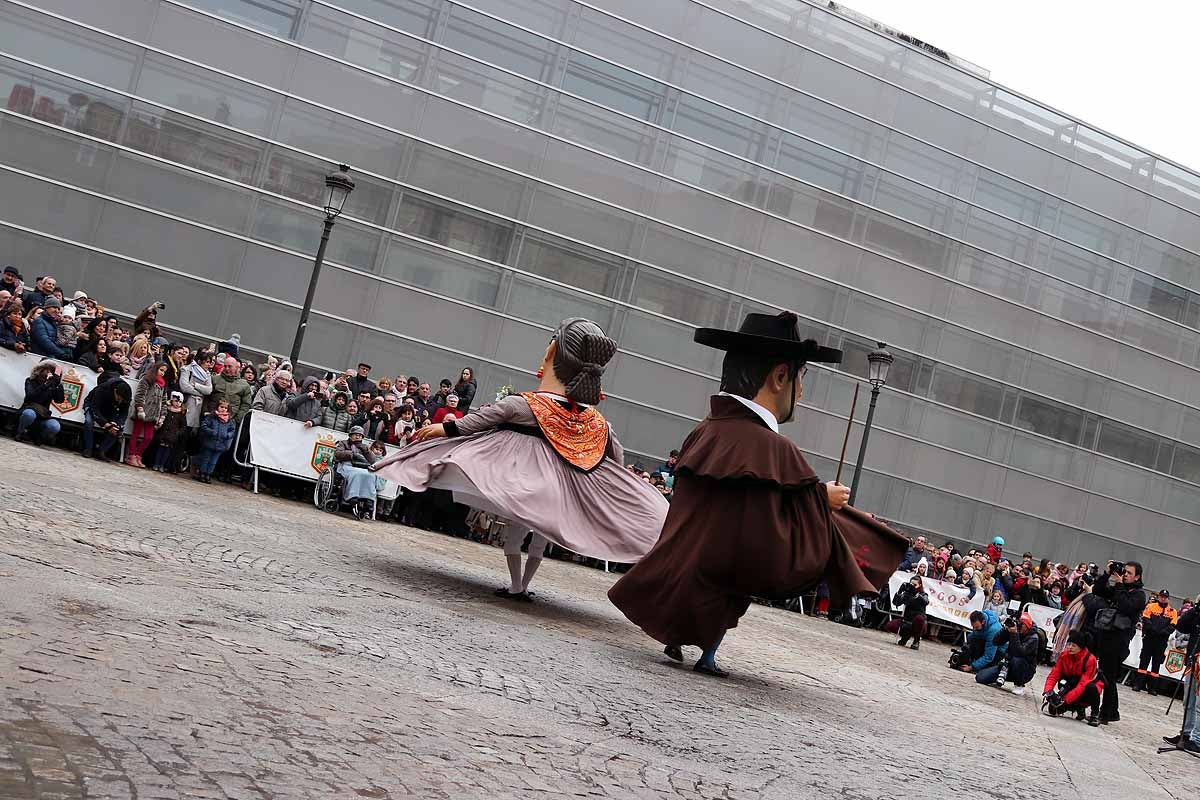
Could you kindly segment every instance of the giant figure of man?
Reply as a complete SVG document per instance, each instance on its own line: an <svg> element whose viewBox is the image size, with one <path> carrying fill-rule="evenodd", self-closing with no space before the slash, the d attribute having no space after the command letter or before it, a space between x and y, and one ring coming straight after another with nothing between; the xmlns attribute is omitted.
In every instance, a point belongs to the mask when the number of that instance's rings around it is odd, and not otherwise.
<svg viewBox="0 0 1200 800"><path fill-rule="evenodd" d="M727 630L736 626L753 598L778 599L798 596L824 579L836 604L861 593L878 593L907 552L908 540L868 515L847 506L848 488L835 483L822 483L796 445L779 432L779 425L792 419L807 362L840 363L842 352L800 338L796 315L787 312L777 315L749 314L737 332L702 328L695 333L696 342L725 351L720 392L711 398L711 412L683 442L676 467L673 500L657 545L613 586L608 597L628 618L664 645L667 656L682 661L682 645L699 646L703 652L694 671L720 678L728 674L716 664L715 653Z"/></svg>

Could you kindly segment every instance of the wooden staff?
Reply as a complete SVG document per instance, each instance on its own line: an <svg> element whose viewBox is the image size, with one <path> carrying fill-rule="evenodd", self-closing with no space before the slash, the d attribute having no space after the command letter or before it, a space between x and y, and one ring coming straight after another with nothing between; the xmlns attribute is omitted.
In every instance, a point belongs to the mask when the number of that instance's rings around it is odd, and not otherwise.
<svg viewBox="0 0 1200 800"><path fill-rule="evenodd" d="M854 391L851 408L836 475L835 482L839 484L845 461L847 447L856 408L857 401L861 384L856 381Z"/></svg>

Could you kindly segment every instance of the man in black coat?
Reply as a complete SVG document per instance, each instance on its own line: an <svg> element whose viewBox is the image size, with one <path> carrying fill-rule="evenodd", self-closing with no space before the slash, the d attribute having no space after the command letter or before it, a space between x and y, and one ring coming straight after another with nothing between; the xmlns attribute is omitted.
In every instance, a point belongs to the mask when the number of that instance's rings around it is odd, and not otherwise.
<svg viewBox="0 0 1200 800"><path fill-rule="evenodd" d="M1127 562L1121 571L1116 569L1118 565L1110 561L1105 573L1097 579L1092 593L1108 602L1108 606L1097 611L1092 622L1093 651L1099 660L1105 687L1100 716L1101 724L1119 721L1118 685L1125 659L1138 622L1148 602L1142 579L1142 565L1134 561Z"/></svg>
<svg viewBox="0 0 1200 800"><path fill-rule="evenodd" d="M114 378L93 388L84 400L83 455L88 457L92 456L95 432L100 431L103 436L99 447L95 448L95 456L102 460L110 460L109 453L119 440L126 422L132 393L128 384L121 376Z"/></svg>
<svg viewBox="0 0 1200 800"><path fill-rule="evenodd" d="M377 384L369 378L370 372L372 368L371 365L364 363L358 363L356 374L349 376L346 382L351 395L356 397L360 394L366 392L373 398L379 395ZM366 409L359 409L365 413Z"/></svg>

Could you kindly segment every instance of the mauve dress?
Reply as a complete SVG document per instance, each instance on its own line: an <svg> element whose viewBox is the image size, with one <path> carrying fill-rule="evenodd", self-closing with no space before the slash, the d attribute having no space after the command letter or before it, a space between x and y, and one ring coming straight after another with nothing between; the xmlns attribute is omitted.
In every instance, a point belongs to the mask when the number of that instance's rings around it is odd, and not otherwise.
<svg viewBox="0 0 1200 800"><path fill-rule="evenodd" d="M508 424L536 430L538 423L525 398L515 394L495 404L474 411L455 422L460 436L411 444L375 464L375 473L415 493L434 488L453 491L455 501L496 514L511 522L526 526L566 549L585 556L623 563L635 563L654 546L662 529L669 505L661 493L623 467L623 449L610 429L607 451L597 468L585 473L566 462L544 438L498 427Z"/></svg>

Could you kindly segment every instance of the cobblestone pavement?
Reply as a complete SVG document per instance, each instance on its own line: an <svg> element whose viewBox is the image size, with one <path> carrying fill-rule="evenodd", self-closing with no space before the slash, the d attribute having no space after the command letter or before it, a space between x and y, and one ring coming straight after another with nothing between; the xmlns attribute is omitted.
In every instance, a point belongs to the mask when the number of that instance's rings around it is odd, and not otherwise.
<svg viewBox="0 0 1200 800"><path fill-rule="evenodd" d="M1179 711L1164 719L1165 700L1129 696L1121 723L1099 729L1037 716L1037 693L1016 699L944 668L946 649L928 645L918 653L895 647L890 637L755 606L721 651L734 678L722 683L673 666L604 599L611 575L569 564L548 561L538 576L539 602L507 605L490 594L502 582L503 556L494 548L392 525L362 523L220 484L210 486L3 441L0 540L0 798L379 798L684 797L695 798L1196 797L1200 790L1200 761L1183 754L1154 755L1158 736L1178 727Z"/></svg>

